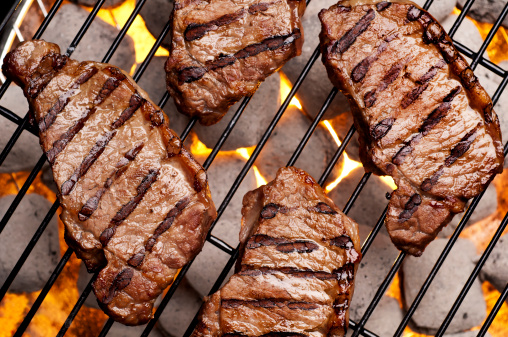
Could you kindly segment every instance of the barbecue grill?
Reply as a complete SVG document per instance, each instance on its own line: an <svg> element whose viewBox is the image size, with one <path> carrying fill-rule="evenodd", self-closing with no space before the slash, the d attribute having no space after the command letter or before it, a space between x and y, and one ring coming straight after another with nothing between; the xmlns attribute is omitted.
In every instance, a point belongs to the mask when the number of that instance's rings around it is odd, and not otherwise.
<svg viewBox="0 0 508 337"><path fill-rule="evenodd" d="M315 50L294 84L287 98L283 101L253 152L241 171L232 183L229 191L218 209L218 218L212 223L212 228L218 223L240 185L255 161L313 65L321 55L317 45ZM484 193L474 198L428 276L415 299L406 312L394 336L401 336L408 323L476 207ZM480 64L493 74L503 79L492 98L495 105L508 83L508 72L486 59L483 55L508 12L508 4L506 4L479 50L475 52L462 44L455 41L455 45L461 53L471 59L471 68L474 69ZM377 337L376 331L366 330L365 325L405 259L407 255L401 251L392 266L361 319L357 321L350 320L349 324L354 336ZM442 337L485 262L508 224L508 213L506 213L498 228L449 312L436 335ZM68 248L61 258L49 279L16 331L14 336L22 336L47 295L73 253L72 249ZM59 207L58 199L53 205L36 231L33 237L0 289L0 301L4 298L10 286L48 224ZM0 155L0 166L4 161L23 132L30 132L37 135L37 130L29 124L28 116L22 118L0 105L0 115L7 120L1 123L14 123L18 126ZM233 247L220 238L209 234L207 241L231 256L209 293L217 291L238 257L238 247ZM44 154L38 161L0 222L0 233L4 228L46 161ZM287 165L293 165L298 158L338 91L334 88L323 103L317 115L293 153ZM233 116L203 166L208 169L252 98L247 97L242 100L238 110L229 112ZM141 336L148 336L193 262L189 262L180 272L169 290L163 298ZM140 0L127 21L103 58L102 62L109 61L136 17L147 0ZM98 0L67 50L66 55L70 56L78 45L100 9L106 0ZM323 185L337 163L355 132L356 127L352 126L319 179L319 183ZM147 57L138 67L133 77L136 82L140 79L170 29L169 21L163 28ZM91 278L57 335L64 336L92 289L91 285L95 277ZM478 333L478 336L484 336L508 296L508 283ZM374 239L382 227L387 211L386 207L362 247L362 254L366 256ZM43 22L32 38L40 38L57 11L64 1L57 0L47 13ZM343 210L347 214L372 174L365 173L347 202ZM468 0L448 34L453 37L475 0ZM1 23L0 31L9 26L9 19L14 15L16 6L23 9L24 0L20 0L7 14L7 18ZM182 133L181 138L185 140L196 123L196 119L192 119ZM106 336L114 321L108 318L99 336ZM198 321L195 316L184 335L189 337ZM5 81L0 89L0 99L9 87L10 81ZM169 97L167 91L159 101L159 106L164 107ZM433 0L427 0L423 8L427 9L432 5ZM504 147L505 157L508 150L508 142ZM38 5L43 7L41 1L37 1Z"/></svg>

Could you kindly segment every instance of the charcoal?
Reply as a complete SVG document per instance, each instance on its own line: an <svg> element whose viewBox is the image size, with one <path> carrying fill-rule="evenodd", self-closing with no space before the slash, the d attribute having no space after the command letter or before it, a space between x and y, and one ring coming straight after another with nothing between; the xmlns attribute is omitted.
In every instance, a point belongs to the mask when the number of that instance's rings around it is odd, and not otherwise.
<svg viewBox="0 0 508 337"><path fill-rule="evenodd" d="M489 23L493 24L495 22L502 11L507 1L505 0L476 0L467 14L477 21ZM457 8L462 9L466 2L466 0L457 0ZM508 29L508 16L503 20L502 25Z"/></svg>
<svg viewBox="0 0 508 337"><path fill-rule="evenodd" d="M26 194L4 229L0 238L0 284L4 282L49 210L52 204L42 196L37 194ZM40 290L46 283L57 264L60 258L60 251L57 220L55 215L50 222L12 284L8 290L15 293L26 292L32 292ZM0 218L4 216L15 197L13 194L0 198Z"/></svg>
<svg viewBox="0 0 508 337"><path fill-rule="evenodd" d="M85 289L93 275L88 273L84 263L81 263L78 276L77 283L77 288L80 295ZM96 298L92 290L89 295L86 299L84 303L84 305L92 308L99 309L100 309Z"/></svg>
<svg viewBox="0 0 508 337"><path fill-rule="evenodd" d="M115 322L111 327L107 335L109 337L136 337L140 336L143 332L146 326L145 325L141 326L126 326L121 323ZM161 337L163 336L157 329L153 329L148 336L153 337Z"/></svg>
<svg viewBox="0 0 508 337"><path fill-rule="evenodd" d="M147 28L152 35L157 38L159 36L166 24L169 20L170 14L173 8L173 0L147 0L144 5L140 12L141 16L145 22ZM169 48L171 42L168 33L168 36L162 41L162 47Z"/></svg>
<svg viewBox="0 0 508 337"><path fill-rule="evenodd" d="M40 147L38 137L25 130L21 134L17 141L0 167L0 173L11 173L21 171L31 171L34 167L42 155L42 151ZM0 105L10 110L15 113L20 117L24 117L28 110L28 105L19 87L11 85L0 101ZM0 120L0 149L4 149L6 145L17 128L16 124L2 117Z"/></svg>
<svg viewBox="0 0 508 337"><path fill-rule="evenodd" d="M251 147L258 143L280 106L280 75L277 72L266 79L260 86L252 98L221 150L232 150L243 147ZM223 119L216 124L211 126L204 126L197 123L194 129L201 141L210 148L214 147L240 105L241 101L231 107Z"/></svg>
<svg viewBox="0 0 508 337"><path fill-rule="evenodd" d="M113 8L119 6L127 0L106 0L102 7L100 7L104 9L109 8ZM70 0L73 2L80 5L91 7L95 6L95 4L99 1L95 0Z"/></svg>
<svg viewBox="0 0 508 337"><path fill-rule="evenodd" d="M428 334L436 332L456 299L474 267L477 257L475 244L467 239L458 239L433 281L411 319L413 323ZM429 244L422 256L417 258L410 256L406 258L402 266L403 278L404 303L406 308L410 306L448 241L449 240L438 238ZM447 330L448 333L459 333L481 325L486 316L486 304L479 280L476 279Z"/></svg>
<svg viewBox="0 0 508 337"><path fill-rule="evenodd" d="M379 336L393 336L395 332L403 318L404 314L401 308L397 299L385 295L381 299L365 326L369 330L375 333ZM354 307L354 301L353 304Z"/></svg>
<svg viewBox="0 0 508 337"><path fill-rule="evenodd" d="M45 40L50 41L59 45L63 54L70 44L90 13L76 4L69 3L62 6L50 22L42 37ZM75 59L83 61L101 61L107 52L119 32L118 29L105 22L98 17L96 17L76 49L72 56ZM109 62L110 63L123 69L128 72L132 67L135 62L135 57L134 42L129 36L125 36Z"/></svg>
<svg viewBox="0 0 508 337"><path fill-rule="evenodd" d="M452 39L459 42L464 45L468 47L476 53L480 48L483 43L483 38L475 24L470 20L466 17L462 22ZM446 32L449 32L452 26L455 22L458 16L454 14L448 16L445 20L441 21L441 23ZM486 51L483 55L484 57L488 58Z"/></svg>
<svg viewBox="0 0 508 337"><path fill-rule="evenodd" d="M508 236L504 235L506 236L501 237L485 264L481 271L481 277L486 280L490 282L497 290L501 292L504 288L508 279Z"/></svg>
<svg viewBox="0 0 508 337"><path fill-rule="evenodd" d="M432 15L440 22L447 18L451 13L454 9L456 0L440 0L438 1L433 1L428 11ZM425 4L426 0L412 0L421 7Z"/></svg>
<svg viewBox="0 0 508 337"><path fill-rule="evenodd" d="M473 331L468 331L455 334L446 334L442 336L444 337L476 337L478 334L478 330L471 330ZM490 333L489 335L488 331L484 336L487 337L492 337Z"/></svg>

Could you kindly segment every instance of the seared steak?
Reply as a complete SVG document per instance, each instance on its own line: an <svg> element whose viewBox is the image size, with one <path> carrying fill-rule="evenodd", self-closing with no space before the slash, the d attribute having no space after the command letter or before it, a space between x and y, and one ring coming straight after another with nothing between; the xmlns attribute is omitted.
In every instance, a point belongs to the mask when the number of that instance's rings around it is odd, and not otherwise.
<svg viewBox="0 0 508 337"><path fill-rule="evenodd" d="M354 288L354 278L361 256L357 224L342 213L325 194L317 182L304 171L291 167L280 169L274 181L246 194L243 200L242 227L240 234L241 252L236 272L222 288L206 300L201 312L198 325L192 336L345 336L348 324L349 308Z"/></svg>
<svg viewBox="0 0 508 337"><path fill-rule="evenodd" d="M492 101L439 23L429 13L408 1L380 2L368 1L342 1L319 14L322 24L321 41L322 57L331 80L349 99L361 143L361 157L365 168L377 174L393 176L398 188L391 196L386 223L391 239L398 248L418 257L455 214L463 211L466 201L482 192L503 166L503 151L498 117L493 110Z"/></svg>
<svg viewBox="0 0 508 337"><path fill-rule="evenodd" d="M112 65L94 62L78 62L61 55L57 45L40 40L24 42L6 56L3 66L3 73L22 87L30 105L30 114L38 126L41 146L51 164L62 207L61 218L65 225L65 237L68 244L85 263L89 271L101 271L93 286L99 305L114 319L128 325L142 324L151 318L154 301L172 281L178 270L200 251L216 212L208 188L206 172L192 157L175 133L167 127L167 117L148 97L127 74Z"/></svg>
<svg viewBox="0 0 508 337"><path fill-rule="evenodd" d="M280 68L291 58L300 54L303 41L303 33L300 19L305 9L305 0L249 0L245 1L217 0L202 1L192 0L176 0L171 17L172 24L170 56L166 62L167 88L180 112L190 116L197 116L201 124L210 125L218 122L232 105L243 97L254 93L262 81Z"/></svg>

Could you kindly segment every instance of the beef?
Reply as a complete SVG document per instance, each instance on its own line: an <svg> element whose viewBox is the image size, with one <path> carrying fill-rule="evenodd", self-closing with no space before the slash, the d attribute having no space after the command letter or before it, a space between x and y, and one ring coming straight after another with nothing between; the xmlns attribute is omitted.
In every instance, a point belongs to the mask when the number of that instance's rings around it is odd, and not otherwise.
<svg viewBox="0 0 508 337"><path fill-rule="evenodd" d="M6 56L3 66L3 73L22 87L30 105L30 114L39 131L41 146L52 168L62 207L61 219L65 225L65 240L85 263L90 272L100 271L93 287L99 303L106 313L119 322L130 325L143 324L151 318L154 301L172 281L178 271L200 251L216 212L209 192L206 172L192 157L175 133L168 128L166 115L127 74L112 65L94 62L78 62L61 55L57 45L40 40L24 42Z"/></svg>
<svg viewBox="0 0 508 337"><path fill-rule="evenodd" d="M167 88L180 112L189 116L199 118L200 124L209 125L217 123L232 105L245 96L252 95L257 89L261 82L284 65L286 61L300 54L303 42L303 32L300 19L305 9L305 0L248 0L244 1L220 0L201 1L193 0L176 0L171 17L171 41L170 54L165 67L167 75Z"/></svg>
<svg viewBox="0 0 508 337"><path fill-rule="evenodd" d="M454 47L450 38L436 20L424 10L409 1L393 2L361 1L342 1L319 14L322 23L321 42L322 58L330 79L349 99L356 127L360 135L360 155L365 168L375 174L392 176L398 187L391 196L385 223L392 240L399 249L416 256L421 255L425 248L456 213L462 212L467 201L481 193L503 166L503 151L498 117L494 111L492 101L464 59Z"/></svg>
<svg viewBox="0 0 508 337"><path fill-rule="evenodd" d="M354 278L361 256L357 224L342 213L312 177L302 170L292 167L279 169L274 181L246 194L243 200L240 257L237 264L236 272L222 288L208 298L202 308L193 337L215 336L345 336L348 324L349 309L354 288Z"/></svg>

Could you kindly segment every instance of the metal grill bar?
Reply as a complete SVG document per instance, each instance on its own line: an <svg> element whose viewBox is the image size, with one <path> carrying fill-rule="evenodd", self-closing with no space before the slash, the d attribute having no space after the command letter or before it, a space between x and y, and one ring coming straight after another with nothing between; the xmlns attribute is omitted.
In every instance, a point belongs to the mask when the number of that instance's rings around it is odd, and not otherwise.
<svg viewBox="0 0 508 337"><path fill-rule="evenodd" d="M212 226L216 224L271 134L308 72L319 55L319 48L316 48L312 56L284 102L279 109L269 127L256 147L254 152L238 176L219 209L219 216ZM455 42L457 49L465 55L473 59L473 65L481 64L499 76L503 76L503 81L492 98L495 103L508 83L508 73L482 56L498 28L500 22L507 12L507 5L493 27L479 52L475 53L468 48ZM401 253L395 262L359 323L350 321L350 327L357 331L354 335L378 336L363 327L396 273L406 254ZM48 292L71 255L73 250L68 249L16 333L19 337L25 330ZM212 292L216 291L222 283L238 256L238 247L234 249L219 238L209 235L207 241L232 256L212 288ZM338 90L333 88L323 106L297 147L288 164L294 164ZM27 130L34 133L33 129L28 128L27 118L21 118L4 108L0 107L0 114L9 120L19 125L9 143L10 147L0 154L0 166L23 130ZM205 162L203 167L208 168L224 143L249 102L251 97L246 97L223 133L220 139ZM192 262L183 267L152 319L141 336L147 336L175 291ZM338 160L342 154L355 131L353 125L318 182L323 185ZM483 193L474 199L442 254L443 261L446 257L445 251L452 246L459 234L480 200ZM140 78L162 41L169 31L170 27L168 22L146 59L138 68L134 77L136 81ZM63 336L91 290L90 282L68 317L58 335ZM130 25L146 0L142 0L141 5L137 5L128 22L117 37L104 59L109 60L128 29L126 25ZM10 281L8 285L4 284L0 291L1 299L35 244L31 242L9 276ZM373 230L362 246L362 252L364 256L383 224L388 209L385 209ZM370 177L370 173L365 173L344 208L345 214L349 211ZM503 292L480 332L484 334L487 330L508 294L508 285ZM36 241L60 204L56 201L32 239ZM59 0L54 5L36 34L40 36L63 1ZM450 36L455 33L474 0L468 0L462 12L450 31ZM80 30L68 50L69 55L73 52L86 31ZM195 118L189 122L182 135L183 142L196 122ZM109 318L99 336L105 336L114 322ZM0 89L0 99L6 90L10 82L6 82ZM160 101L161 108L167 101L169 96L166 92ZM495 236L502 233L502 227L507 225L504 219ZM196 318L187 330L186 337L192 332ZM458 298L467 293L467 282ZM105 0L101 0L93 8L98 10ZM27 179L22 189L27 185L27 190L33 180ZM35 177L39 171L36 166L31 174ZM483 263L490 253L486 251L482 257ZM0 231L7 222L8 218L0 223ZM85 24L89 26L93 19L89 16ZM433 3L429 0L424 4L426 9ZM493 248L498 239L494 240L488 246ZM480 262L475 269L480 271ZM445 320L454 317L449 314ZM505 155L508 148L508 143L505 147ZM410 317L405 316L406 324ZM11 205L13 213L16 206ZM470 278L475 278L477 274L473 276L473 272Z"/></svg>
<svg viewBox="0 0 508 337"><path fill-rule="evenodd" d="M485 335L500 309L501 309L502 304L507 300L508 296L508 282L504 289L497 301L495 305L489 314L487 318L479 332L477 336L480 337L486 336Z"/></svg>

